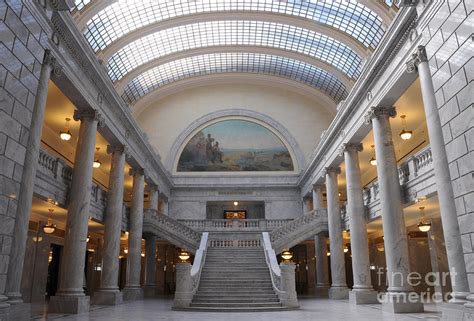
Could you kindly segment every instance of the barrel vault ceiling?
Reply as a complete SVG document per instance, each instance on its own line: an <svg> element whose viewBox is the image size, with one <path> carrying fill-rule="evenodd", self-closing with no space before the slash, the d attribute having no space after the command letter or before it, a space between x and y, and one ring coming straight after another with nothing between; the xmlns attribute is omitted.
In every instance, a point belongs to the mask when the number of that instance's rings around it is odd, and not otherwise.
<svg viewBox="0 0 474 321"><path fill-rule="evenodd" d="M335 106L345 98L360 74L364 63L376 48L398 9L398 5L390 0L329 1L309 0L204 0L182 1L148 0L76 0L71 12L78 27L104 66L117 91L131 108L146 96L172 86L179 88L181 83L188 83L194 79L201 82L203 77L233 74L267 77L269 82L276 78L285 80L307 90L313 90L327 97Z"/></svg>

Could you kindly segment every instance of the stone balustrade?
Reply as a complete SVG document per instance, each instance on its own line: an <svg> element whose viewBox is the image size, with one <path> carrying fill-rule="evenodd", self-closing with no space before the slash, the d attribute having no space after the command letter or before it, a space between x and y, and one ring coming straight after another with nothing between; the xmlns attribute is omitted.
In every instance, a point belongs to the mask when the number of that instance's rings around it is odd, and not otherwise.
<svg viewBox="0 0 474 321"><path fill-rule="evenodd" d="M64 208L68 207L68 194L71 186L73 169L62 158L53 156L44 149L40 149L38 160L38 168L35 186L35 193L49 200L53 203L57 202L58 205ZM91 217L100 222L104 221L105 210L107 205L107 191L101 186L93 181L91 192ZM122 226L124 230L128 225L127 207L124 205Z"/></svg>
<svg viewBox="0 0 474 321"><path fill-rule="evenodd" d="M289 248L319 233L328 229L327 224L327 213L326 209L319 209L310 213L297 218L278 228L269 233L272 246L276 253L282 252L284 248Z"/></svg>
<svg viewBox="0 0 474 321"><path fill-rule="evenodd" d="M181 219L177 221L197 231L220 232L231 232L250 231L257 232L270 231L286 224L293 219L247 219L237 220L227 219L205 220Z"/></svg>
<svg viewBox="0 0 474 321"><path fill-rule="evenodd" d="M430 146L428 145L399 165L398 169L400 186L401 186L404 203L412 202L419 198L435 192L435 186L432 155ZM369 221L375 219L381 215L380 208L379 185L378 181L373 181L366 186L363 191L364 199L364 204L366 207L366 214ZM348 223L348 218L345 212L344 205L341 209L341 217L344 228L349 228Z"/></svg>
<svg viewBox="0 0 474 321"><path fill-rule="evenodd" d="M143 234L149 234L156 235L165 239L171 243L194 253L195 253L199 246L202 233L198 232L191 228L165 215L159 214L159 212L151 209L144 210L143 229Z"/></svg>

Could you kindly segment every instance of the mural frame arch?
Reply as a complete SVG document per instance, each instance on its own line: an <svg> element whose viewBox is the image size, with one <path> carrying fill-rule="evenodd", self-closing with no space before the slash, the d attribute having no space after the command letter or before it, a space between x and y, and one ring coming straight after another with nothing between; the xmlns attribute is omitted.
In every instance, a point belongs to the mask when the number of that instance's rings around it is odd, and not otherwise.
<svg viewBox="0 0 474 321"><path fill-rule="evenodd" d="M175 141L167 158L166 163L167 167L171 170L173 175L185 176L192 175L204 175L212 176L225 174L236 175L247 175L250 173L257 175L293 175L299 173L304 166L304 156L296 141L285 127L270 117L254 111L243 109L228 109L208 114L191 123L178 137ZM202 130L210 126L226 120L240 120L247 121L262 126L273 134L279 139L289 152L293 165L293 170L289 171L193 171L177 171L179 159L184 149L194 136Z"/></svg>

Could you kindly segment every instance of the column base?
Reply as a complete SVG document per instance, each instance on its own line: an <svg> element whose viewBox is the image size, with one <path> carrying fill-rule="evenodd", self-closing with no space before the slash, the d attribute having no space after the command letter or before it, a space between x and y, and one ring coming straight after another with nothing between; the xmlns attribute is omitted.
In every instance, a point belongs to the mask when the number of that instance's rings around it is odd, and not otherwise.
<svg viewBox="0 0 474 321"><path fill-rule="evenodd" d="M414 292L394 292L390 293L390 292L383 295L382 302L382 310L386 312L397 313L420 313L424 312L424 307L422 303L418 294Z"/></svg>
<svg viewBox="0 0 474 321"><path fill-rule="evenodd" d="M90 296L52 296L50 300L48 308L48 312L54 313L58 313L77 314L82 313L89 312L90 308Z"/></svg>
<svg viewBox="0 0 474 321"><path fill-rule="evenodd" d="M182 308L186 308L190 306L193 297L193 293L191 292L178 292L176 291L174 296L173 305L173 309L177 308L178 309Z"/></svg>
<svg viewBox="0 0 474 321"><path fill-rule="evenodd" d="M156 286L144 286L143 290L144 294L144 297L148 298L151 297L155 297L157 295L157 291Z"/></svg>
<svg viewBox="0 0 474 321"><path fill-rule="evenodd" d="M99 305L118 305L123 303L123 293L118 290L114 291L110 291L100 290L100 289L94 293L92 297L92 304Z"/></svg>
<svg viewBox="0 0 474 321"><path fill-rule="evenodd" d="M335 287L331 286L328 291L328 295L330 299L337 300L348 299L349 295L349 289L346 287Z"/></svg>
<svg viewBox="0 0 474 321"><path fill-rule="evenodd" d="M379 293L374 290L353 290L349 292L349 302L354 305L367 304L379 304L380 302L378 298L378 294Z"/></svg>
<svg viewBox="0 0 474 321"><path fill-rule="evenodd" d="M31 320L31 304L29 303L22 303L24 302L16 304L11 304L8 310L7 316L6 320L24 321L28 321ZM2 313L0 308L0 319L1 321L3 316L1 313Z"/></svg>
<svg viewBox="0 0 474 321"><path fill-rule="evenodd" d="M319 298L328 298L328 293L330 286L328 285L326 286L316 286L315 291L315 296Z"/></svg>
<svg viewBox="0 0 474 321"><path fill-rule="evenodd" d="M123 300L126 301L142 300L144 297L144 292L142 288L140 287L136 288L129 287L131 288L124 288L122 291L123 296Z"/></svg>

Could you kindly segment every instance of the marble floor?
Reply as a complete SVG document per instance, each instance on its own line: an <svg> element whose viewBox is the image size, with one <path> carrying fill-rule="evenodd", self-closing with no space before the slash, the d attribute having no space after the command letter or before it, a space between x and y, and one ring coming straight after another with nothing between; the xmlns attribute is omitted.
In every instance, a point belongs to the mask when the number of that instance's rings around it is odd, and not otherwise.
<svg viewBox="0 0 474 321"><path fill-rule="evenodd" d="M425 306L427 312L420 314L394 314L382 312L380 305L350 306L347 301L334 301L325 299L305 298L300 299L301 309L292 311L248 313L221 313L199 312L180 312L171 310L172 298L159 298L132 302L113 307L99 306L93 306L89 313L74 315L45 314L41 306L33 307L33 320L51 320L84 321L88 320L101 321L109 320L120 321L162 320L169 321L208 321L212 320L239 321L310 321L316 320L329 321L335 320L366 321L393 321L440 320L441 316L435 305Z"/></svg>

